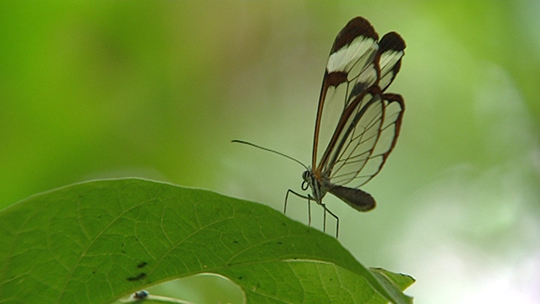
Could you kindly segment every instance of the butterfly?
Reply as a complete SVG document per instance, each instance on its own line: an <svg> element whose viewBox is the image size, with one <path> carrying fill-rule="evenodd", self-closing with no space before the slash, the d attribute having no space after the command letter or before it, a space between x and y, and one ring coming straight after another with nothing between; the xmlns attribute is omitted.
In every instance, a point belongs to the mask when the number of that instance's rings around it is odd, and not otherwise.
<svg viewBox="0 0 540 304"><path fill-rule="evenodd" d="M359 188L372 179L381 169L397 141L405 108L404 100L400 95L385 92L400 70L401 60L404 55L405 43L399 34L391 31L380 38L368 20L361 17L356 17L349 21L336 37L327 62L318 104L314 134L312 156L312 166L308 167L299 161L282 153L240 140L232 140L234 142L246 144L285 156L304 166L302 191L311 190L311 194L304 195L289 189L286 195L284 212L286 210L288 197L291 193L323 206L325 216L324 225L326 225L326 212L337 220L336 237L338 236L339 218L327 208L323 201L325 195L329 192L358 211L368 211L374 208L376 204L372 196Z"/></svg>

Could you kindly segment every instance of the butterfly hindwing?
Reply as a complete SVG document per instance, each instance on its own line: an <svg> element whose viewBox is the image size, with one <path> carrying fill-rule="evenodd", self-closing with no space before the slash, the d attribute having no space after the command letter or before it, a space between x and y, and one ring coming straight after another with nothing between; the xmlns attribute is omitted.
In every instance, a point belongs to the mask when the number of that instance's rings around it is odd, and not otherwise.
<svg viewBox="0 0 540 304"><path fill-rule="evenodd" d="M340 144L336 146L331 159L322 174L330 177L330 184L345 185L354 181L353 187L357 188L366 183L380 171L396 142L399 132L404 109L404 104L401 96L392 94L382 94L376 86L367 91L363 97L365 105L359 109L355 109L355 114L349 118L350 124L348 129L344 130Z"/></svg>

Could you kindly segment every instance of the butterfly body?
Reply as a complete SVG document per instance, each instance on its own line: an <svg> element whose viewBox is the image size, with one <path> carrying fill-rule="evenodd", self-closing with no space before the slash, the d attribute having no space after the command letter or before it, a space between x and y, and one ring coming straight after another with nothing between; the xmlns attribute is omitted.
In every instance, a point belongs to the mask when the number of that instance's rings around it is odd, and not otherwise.
<svg viewBox="0 0 540 304"><path fill-rule="evenodd" d="M351 188L335 185L330 183L328 177L315 176L312 171L304 171L303 175L304 183L303 190L307 190L309 187L312 191L311 194L308 198L317 202L318 204L323 205L322 200L326 193L330 192L330 193L339 198L350 206L359 211L369 211L375 207L375 200L367 193L359 189Z"/></svg>
<svg viewBox="0 0 540 304"><path fill-rule="evenodd" d="M338 217L327 208L323 201L325 194L331 193L358 211L367 211L373 209L376 204L372 196L359 188L373 178L380 171L398 139L405 106L403 99L400 95L385 92L399 71L405 47L405 41L396 32L389 32L380 39L370 22L359 16L349 21L345 27L339 32L330 51L323 79L316 116L312 152L312 164L310 168L299 161L282 153L245 142L237 141L279 154L295 161L307 169L303 174L302 190L312 189L309 195L300 194L291 190L287 191L285 202L285 212L289 193L314 201L323 207L325 214L330 213L339 222Z"/></svg>

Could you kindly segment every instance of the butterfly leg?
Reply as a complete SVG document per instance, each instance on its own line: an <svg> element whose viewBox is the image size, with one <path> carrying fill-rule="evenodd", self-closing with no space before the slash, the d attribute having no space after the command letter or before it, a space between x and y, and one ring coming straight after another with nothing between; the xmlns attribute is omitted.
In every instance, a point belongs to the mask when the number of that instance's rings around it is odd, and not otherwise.
<svg viewBox="0 0 540 304"><path fill-rule="evenodd" d="M339 217L329 210L324 203L320 203L324 210L323 225L323 231L326 232L326 216L328 212L332 217L336 219L336 239L338 238L339 232Z"/></svg>
<svg viewBox="0 0 540 304"><path fill-rule="evenodd" d="M286 214L287 205L288 199L289 194L292 193L297 196L301 198L308 199L310 199L309 198L290 189L287 190L284 204L284 212L282 213Z"/></svg>
<svg viewBox="0 0 540 304"><path fill-rule="evenodd" d="M325 204L321 202L317 202L311 195L303 195L296 192L290 189L289 189L286 194L284 208L284 214L286 214L286 211L289 193L291 193L301 198L308 200L308 225L311 225L311 202L314 201L321 205L324 211L323 231L326 232L326 214L329 213L332 217L336 219L336 238L338 237L339 229L339 220L338 216L328 209Z"/></svg>
<svg viewBox="0 0 540 304"><path fill-rule="evenodd" d="M286 211L289 193L291 193L301 198L308 200L308 225L311 225L311 201L314 199L309 195L303 195L296 192L290 189L289 189L286 194L285 202L284 207L284 214L286 214Z"/></svg>
<svg viewBox="0 0 540 304"><path fill-rule="evenodd" d="M327 210L326 206L323 204L320 205L324 208L323 215L323 231L326 232L326 223L327 219L326 221Z"/></svg>
<svg viewBox="0 0 540 304"><path fill-rule="evenodd" d="M289 192L293 191L289 189L286 193L286 195L284 203L284 209L283 213L286 214L287 205Z"/></svg>
<svg viewBox="0 0 540 304"><path fill-rule="evenodd" d="M310 227L311 223L311 200L308 196L308 224Z"/></svg>

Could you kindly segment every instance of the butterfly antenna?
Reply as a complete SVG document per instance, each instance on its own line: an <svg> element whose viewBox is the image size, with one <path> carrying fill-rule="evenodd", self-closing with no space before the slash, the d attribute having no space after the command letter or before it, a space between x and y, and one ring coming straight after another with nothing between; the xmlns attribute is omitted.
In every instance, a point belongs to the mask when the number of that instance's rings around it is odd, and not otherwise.
<svg viewBox="0 0 540 304"><path fill-rule="evenodd" d="M298 160L292 157L277 151L264 147L248 142L240 140L233 140L230 142L244 144L267 151L280 155L293 161L299 164L304 167L308 172L309 170L309 168L301 162Z"/></svg>

